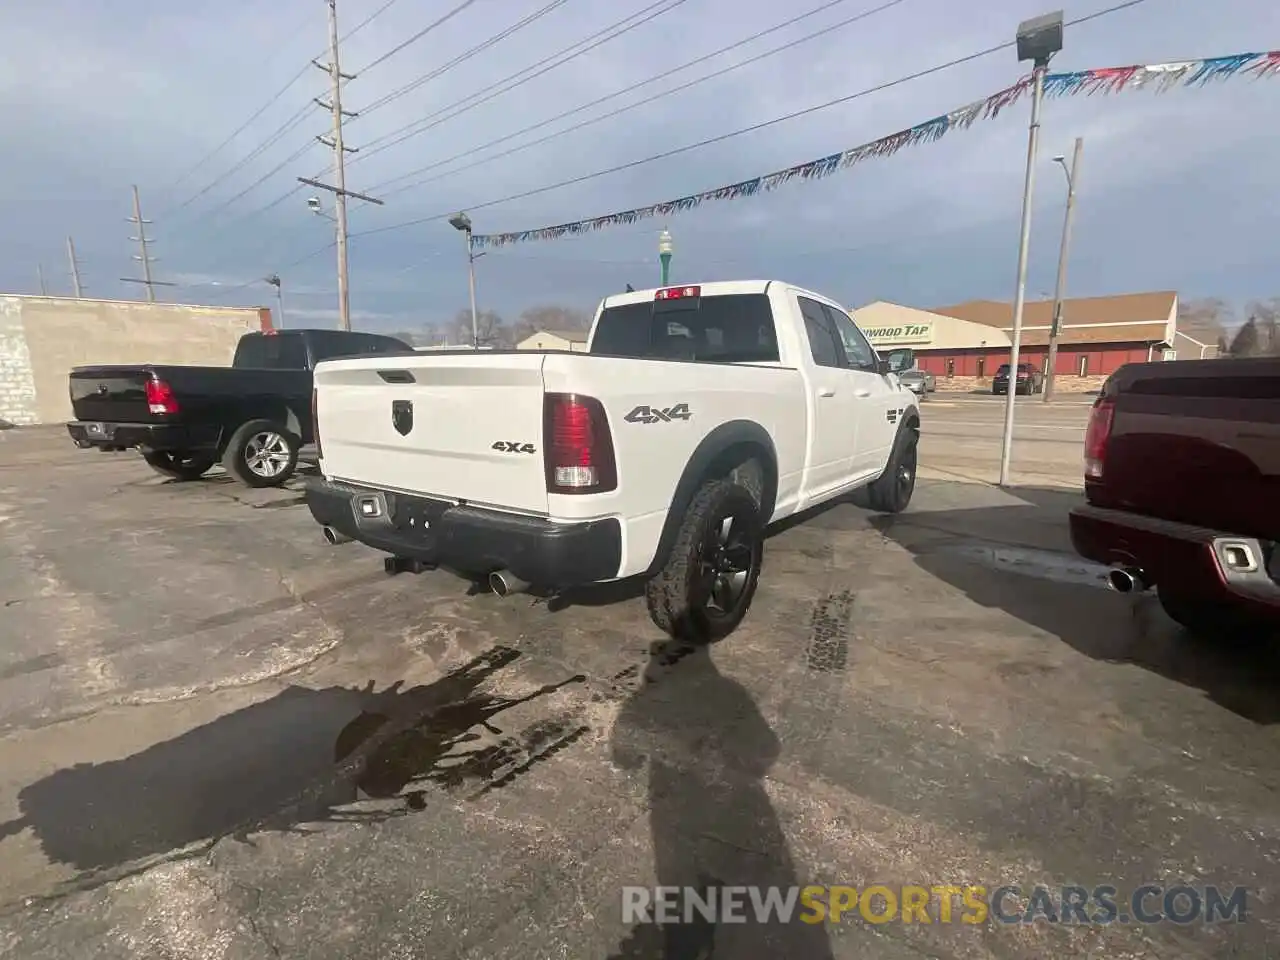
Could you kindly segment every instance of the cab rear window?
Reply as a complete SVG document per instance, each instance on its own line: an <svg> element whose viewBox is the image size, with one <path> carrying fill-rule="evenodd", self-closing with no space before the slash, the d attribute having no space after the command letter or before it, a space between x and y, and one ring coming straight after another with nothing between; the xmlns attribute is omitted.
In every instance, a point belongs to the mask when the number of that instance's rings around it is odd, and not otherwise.
<svg viewBox="0 0 1280 960"><path fill-rule="evenodd" d="M780 359L770 301L766 294L728 294L699 298L696 305L674 310L655 310L655 304L649 301L605 307L597 323L590 352L594 354L632 358L663 359L718 363L774 363Z"/></svg>

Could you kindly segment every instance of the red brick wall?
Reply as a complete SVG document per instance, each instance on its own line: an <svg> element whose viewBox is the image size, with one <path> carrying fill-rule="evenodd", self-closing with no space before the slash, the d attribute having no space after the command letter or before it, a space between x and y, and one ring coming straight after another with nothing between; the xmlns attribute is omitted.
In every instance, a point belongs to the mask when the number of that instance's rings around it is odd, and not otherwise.
<svg viewBox="0 0 1280 960"><path fill-rule="evenodd" d="M1082 376L1081 361L1084 357L1087 364L1082 374L1086 376L1109 375L1125 363L1148 361L1148 345L1144 343L1122 343L1118 344L1104 344L1060 345L1056 365L1056 373L1060 376ZM1009 349L976 348L932 351L916 350L917 366L941 378L948 376L990 378L1001 365L1009 362ZM1030 363L1043 370L1047 362L1047 346L1026 346L1020 350L1020 362ZM1158 359L1161 353L1152 350L1151 359Z"/></svg>

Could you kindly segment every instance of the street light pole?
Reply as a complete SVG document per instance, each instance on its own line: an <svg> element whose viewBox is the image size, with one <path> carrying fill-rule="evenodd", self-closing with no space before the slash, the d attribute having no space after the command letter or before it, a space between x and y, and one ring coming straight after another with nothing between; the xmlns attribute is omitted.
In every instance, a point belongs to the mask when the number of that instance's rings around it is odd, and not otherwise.
<svg viewBox="0 0 1280 960"><path fill-rule="evenodd" d="M478 328L478 316L476 300L475 270L474 265L476 259L484 254L475 254L473 244L472 223L468 215L464 212L460 212L449 219L450 225L464 234L468 267L468 276L472 330L472 342L473 350L478 350L479 345Z"/></svg>
<svg viewBox="0 0 1280 960"><path fill-rule="evenodd" d="M1032 83L1032 104L1023 199L1011 341L1010 369L1007 390L1000 465L998 482L1001 487L1009 486L1011 452L1019 365L1020 345L1025 298L1034 182L1045 74L1051 57L1062 49L1063 14L1059 11L1023 22L1017 30L1017 50L1019 61L1031 60L1034 64Z"/></svg>
<svg viewBox="0 0 1280 960"><path fill-rule="evenodd" d="M278 274L273 274L263 279L267 283L275 288L277 292L279 319L278 327L283 328L285 324L284 317L284 311L282 293L282 281Z"/></svg>
<svg viewBox="0 0 1280 960"><path fill-rule="evenodd" d="M668 230L664 228L659 237L659 255L661 267L661 286L665 287L669 284L670 270L670 265L673 253L673 242L672 237Z"/></svg>
<svg viewBox="0 0 1280 960"><path fill-rule="evenodd" d="M1063 304L1069 248L1073 223L1076 197L1076 189L1082 154L1083 138L1076 137L1070 169L1066 165L1064 156L1056 156L1053 161L1061 165L1067 180L1068 190L1059 258L1047 358L1047 369L1041 402L1049 403L1053 396L1058 345L1062 324Z"/></svg>

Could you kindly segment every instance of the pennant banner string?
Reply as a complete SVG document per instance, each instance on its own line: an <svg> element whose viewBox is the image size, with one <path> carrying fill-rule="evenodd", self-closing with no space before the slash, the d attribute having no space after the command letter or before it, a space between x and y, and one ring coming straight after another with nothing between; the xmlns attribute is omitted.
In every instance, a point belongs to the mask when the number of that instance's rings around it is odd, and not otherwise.
<svg viewBox="0 0 1280 960"><path fill-rule="evenodd" d="M587 219L529 230L492 234L473 234L471 240L476 249L503 247L518 243L563 238L692 210L707 202L736 199L772 191L791 182L823 179L872 158L890 157L908 146L931 143L956 130L966 130L979 120L990 120L1031 93L1032 79L1028 77L985 98L877 140L768 174L676 199ZM1044 96L1050 98L1115 93L1148 88L1162 93L1178 87L1195 87L1239 76L1262 78L1280 75L1280 50L1178 62L1105 68L1045 75Z"/></svg>

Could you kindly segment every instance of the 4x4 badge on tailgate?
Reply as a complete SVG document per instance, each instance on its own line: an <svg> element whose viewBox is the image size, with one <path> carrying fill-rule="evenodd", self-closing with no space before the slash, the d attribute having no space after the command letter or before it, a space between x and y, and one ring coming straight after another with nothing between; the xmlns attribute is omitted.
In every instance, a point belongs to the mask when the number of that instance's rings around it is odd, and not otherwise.
<svg viewBox="0 0 1280 960"><path fill-rule="evenodd" d="M496 441L491 445L491 449L499 452L532 454L536 452L533 443L513 441Z"/></svg>
<svg viewBox="0 0 1280 960"><path fill-rule="evenodd" d="M392 404L391 416L393 426L400 435L404 436L413 430L414 417L412 400L395 400Z"/></svg>

